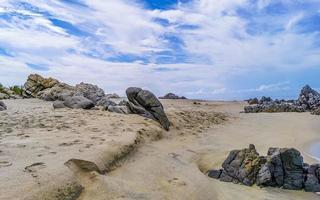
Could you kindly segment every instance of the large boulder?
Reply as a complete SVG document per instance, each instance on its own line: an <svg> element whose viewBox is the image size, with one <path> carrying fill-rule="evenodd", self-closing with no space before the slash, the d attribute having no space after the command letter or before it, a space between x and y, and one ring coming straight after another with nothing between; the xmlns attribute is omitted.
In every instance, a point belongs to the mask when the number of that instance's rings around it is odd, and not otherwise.
<svg viewBox="0 0 320 200"><path fill-rule="evenodd" d="M186 97L182 96L181 97L173 93L169 93L165 95L162 97L158 97L161 99L188 99Z"/></svg>
<svg viewBox="0 0 320 200"><path fill-rule="evenodd" d="M254 184L261 165L264 161L259 155L256 150L254 145L251 144L249 147L241 150L235 150L231 151L226 160L223 162L222 167L223 167L222 172L220 176L220 181L229 182L241 183L245 185L250 186Z"/></svg>
<svg viewBox="0 0 320 200"><path fill-rule="evenodd" d="M133 87L131 87L126 90L127 97L129 101L128 101L127 105L129 109L132 113L141 115L148 118L158 121L162 126L165 130L169 130L170 124L170 123L164 111L164 109L161 103L156 97L154 94L147 90L142 90L144 89Z"/></svg>
<svg viewBox="0 0 320 200"><path fill-rule="evenodd" d="M121 114L130 114L130 111L127 106L121 106L117 105L113 106L115 105L110 105L110 107L109 105L107 109L109 112L113 112Z"/></svg>
<svg viewBox="0 0 320 200"><path fill-rule="evenodd" d="M53 87L40 91L37 96L39 96L37 97L46 101L54 101L59 100L63 101L68 97L70 97L74 95L75 93L75 87L69 85L64 83L58 83L53 86Z"/></svg>
<svg viewBox="0 0 320 200"><path fill-rule="evenodd" d="M82 96L74 96L72 97L67 97L63 103L66 107L71 108L78 109L82 108L83 109L90 109L94 107L94 103L90 100Z"/></svg>
<svg viewBox="0 0 320 200"><path fill-rule="evenodd" d="M3 101L0 101L0 111L8 110L7 109L7 107Z"/></svg>
<svg viewBox="0 0 320 200"><path fill-rule="evenodd" d="M24 85L23 92L23 96L26 98L34 97L38 97L38 94L39 92L48 88L52 88L55 85L59 83L59 81L55 79L51 78L44 78L41 76L37 74L31 74L30 76L29 74L27 81Z"/></svg>
<svg viewBox="0 0 320 200"><path fill-rule="evenodd" d="M10 96L8 94L0 92L0 100L6 99L10 99Z"/></svg>
<svg viewBox="0 0 320 200"><path fill-rule="evenodd" d="M95 104L105 96L104 90L95 85L90 84L81 82L81 83L76 85L75 87L75 91L76 90L74 95L77 96L83 96L90 100Z"/></svg>
<svg viewBox="0 0 320 200"><path fill-rule="evenodd" d="M101 98L96 104L96 106L100 106L104 108L104 110L107 110L109 106L116 106L117 104L113 101L109 99L109 98L105 96L106 97Z"/></svg>
<svg viewBox="0 0 320 200"><path fill-rule="evenodd" d="M284 189L295 190L300 190L304 188L307 191L320 192L320 164L310 165L303 163L303 158L298 150L291 148L269 148L267 156L259 156L253 145L250 145L248 149L236 150L231 151L222 165L222 169L218 170L209 170L208 176L214 178L227 182L240 183L249 186L256 184L261 187L269 186L274 187L280 187Z"/></svg>

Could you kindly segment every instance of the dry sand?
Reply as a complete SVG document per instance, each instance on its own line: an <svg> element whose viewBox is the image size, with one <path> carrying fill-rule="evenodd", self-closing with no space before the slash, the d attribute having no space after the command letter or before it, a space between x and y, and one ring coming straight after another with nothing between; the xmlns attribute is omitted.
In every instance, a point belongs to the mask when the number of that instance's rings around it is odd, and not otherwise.
<svg viewBox="0 0 320 200"><path fill-rule="evenodd" d="M199 106L188 100L167 100L163 102L173 126L169 132L163 131L157 123L136 115L123 115L95 110L71 110L67 109L53 110L52 103L32 99L30 100L13 100L5 101L9 109L0 113L0 199L78 199L82 200L129 199L184 199L259 200L284 199L288 200L303 199L320 199L316 194L299 191L292 191L270 188L248 187L229 183L225 183L209 178L202 173L212 168L218 168L226 157L230 150L247 147L251 143L255 144L259 153L266 154L268 147L293 147L303 152L308 146L310 142L320 139L320 117L311 115L307 113L273 113L245 114L239 113L245 103L237 102L202 102ZM317 162L305 153L303 153L306 162ZM69 159L80 159L88 162Z"/></svg>

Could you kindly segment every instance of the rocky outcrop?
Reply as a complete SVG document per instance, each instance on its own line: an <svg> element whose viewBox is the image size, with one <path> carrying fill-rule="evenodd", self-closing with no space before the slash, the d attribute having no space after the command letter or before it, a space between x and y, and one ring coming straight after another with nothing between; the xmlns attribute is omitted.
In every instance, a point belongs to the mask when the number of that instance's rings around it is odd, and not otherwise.
<svg viewBox="0 0 320 200"><path fill-rule="evenodd" d="M95 85L90 84L81 82L81 83L76 85L75 88L75 96L82 96L90 100L95 104L102 99L105 95L104 90Z"/></svg>
<svg viewBox="0 0 320 200"><path fill-rule="evenodd" d="M173 93L169 93L163 96L164 97L159 97L159 99L188 99L186 97L182 96L181 97Z"/></svg>
<svg viewBox="0 0 320 200"><path fill-rule="evenodd" d="M0 90L0 100L7 99L20 99L22 98L21 94L19 94L9 88L3 87L1 87ZM19 88L20 90L22 89L20 88ZM15 87L17 87L16 85Z"/></svg>
<svg viewBox="0 0 320 200"><path fill-rule="evenodd" d="M309 85L305 85L301 90L299 97L297 101L297 104L303 107L307 110L313 110L319 107L320 105L320 94L316 91L312 89Z"/></svg>
<svg viewBox="0 0 320 200"><path fill-rule="evenodd" d="M52 87L59 83L59 81L55 79L51 78L44 78L41 76L37 74L31 74L30 76L29 74L27 81L24 85L23 91L23 95L25 98L29 98L33 97L34 98L38 97L38 94L39 92Z"/></svg>
<svg viewBox="0 0 320 200"><path fill-rule="evenodd" d="M283 100L274 100L274 101L269 97L263 97L258 101L257 102L257 98L253 99L248 100L249 106L244 106L244 112L247 113L270 112L305 112L309 111L313 114L320 114L320 94L316 91L312 89L308 84L301 89L298 100L291 100L287 101Z"/></svg>
<svg viewBox="0 0 320 200"><path fill-rule="evenodd" d="M0 101L0 111L8 110L7 109L7 107L3 101Z"/></svg>
<svg viewBox="0 0 320 200"><path fill-rule="evenodd" d="M121 97L117 94L115 93L111 93L113 94L108 94L104 95L107 97L105 98L112 99L117 99Z"/></svg>
<svg viewBox="0 0 320 200"><path fill-rule="evenodd" d="M126 106L114 105L116 106L111 105L110 106L109 105L107 109L109 112L113 112L121 114L130 114L130 111L128 107Z"/></svg>
<svg viewBox="0 0 320 200"><path fill-rule="evenodd" d="M154 94L147 90L142 90L144 89L133 87L131 87L126 90L127 97L128 99L127 106L131 113L138 114L147 118L149 118L158 121L162 126L165 130L169 130L170 124L170 123L164 111L164 109L161 103L156 97Z"/></svg>
<svg viewBox="0 0 320 200"><path fill-rule="evenodd" d="M240 150L232 150L229 155L222 165L222 169L218 170L210 170L207 175L212 178L219 179L220 181L238 183L249 186L256 184L261 187L271 186L272 187L280 187L284 189L297 190L305 189L305 191L320 192L320 164L310 165L303 163L303 158L298 150L291 148L269 148L267 156L259 156L253 144L249 146L250 147Z"/></svg>
<svg viewBox="0 0 320 200"><path fill-rule="evenodd" d="M48 88L46 89L39 92L38 91L37 97L46 101L54 101L59 100L63 101L68 97L70 97L74 95L75 93L75 87L69 85L64 83L58 83L53 86L54 87Z"/></svg>

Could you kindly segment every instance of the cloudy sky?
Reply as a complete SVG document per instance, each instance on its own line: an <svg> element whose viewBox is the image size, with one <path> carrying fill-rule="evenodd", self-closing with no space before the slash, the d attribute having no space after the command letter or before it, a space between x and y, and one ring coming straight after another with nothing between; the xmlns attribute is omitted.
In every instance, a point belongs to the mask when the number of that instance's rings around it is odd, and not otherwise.
<svg viewBox="0 0 320 200"><path fill-rule="evenodd" d="M316 88L320 88L320 0L315 0L26 0L0 0L0 82L6 85L23 84L28 74L33 73L54 77L71 85L82 81L97 84L107 92L123 93L128 86L138 86L149 89L159 95L172 92L192 98L219 99L244 99L249 97L266 95L279 98L295 98L300 88L307 83Z"/></svg>

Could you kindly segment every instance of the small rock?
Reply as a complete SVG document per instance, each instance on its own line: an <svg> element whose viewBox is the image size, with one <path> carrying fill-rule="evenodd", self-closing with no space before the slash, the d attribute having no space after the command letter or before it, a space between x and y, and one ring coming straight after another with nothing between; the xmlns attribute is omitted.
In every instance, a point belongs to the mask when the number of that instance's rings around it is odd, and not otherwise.
<svg viewBox="0 0 320 200"><path fill-rule="evenodd" d="M0 101L0 111L8 110L7 109L7 107L3 101Z"/></svg>

